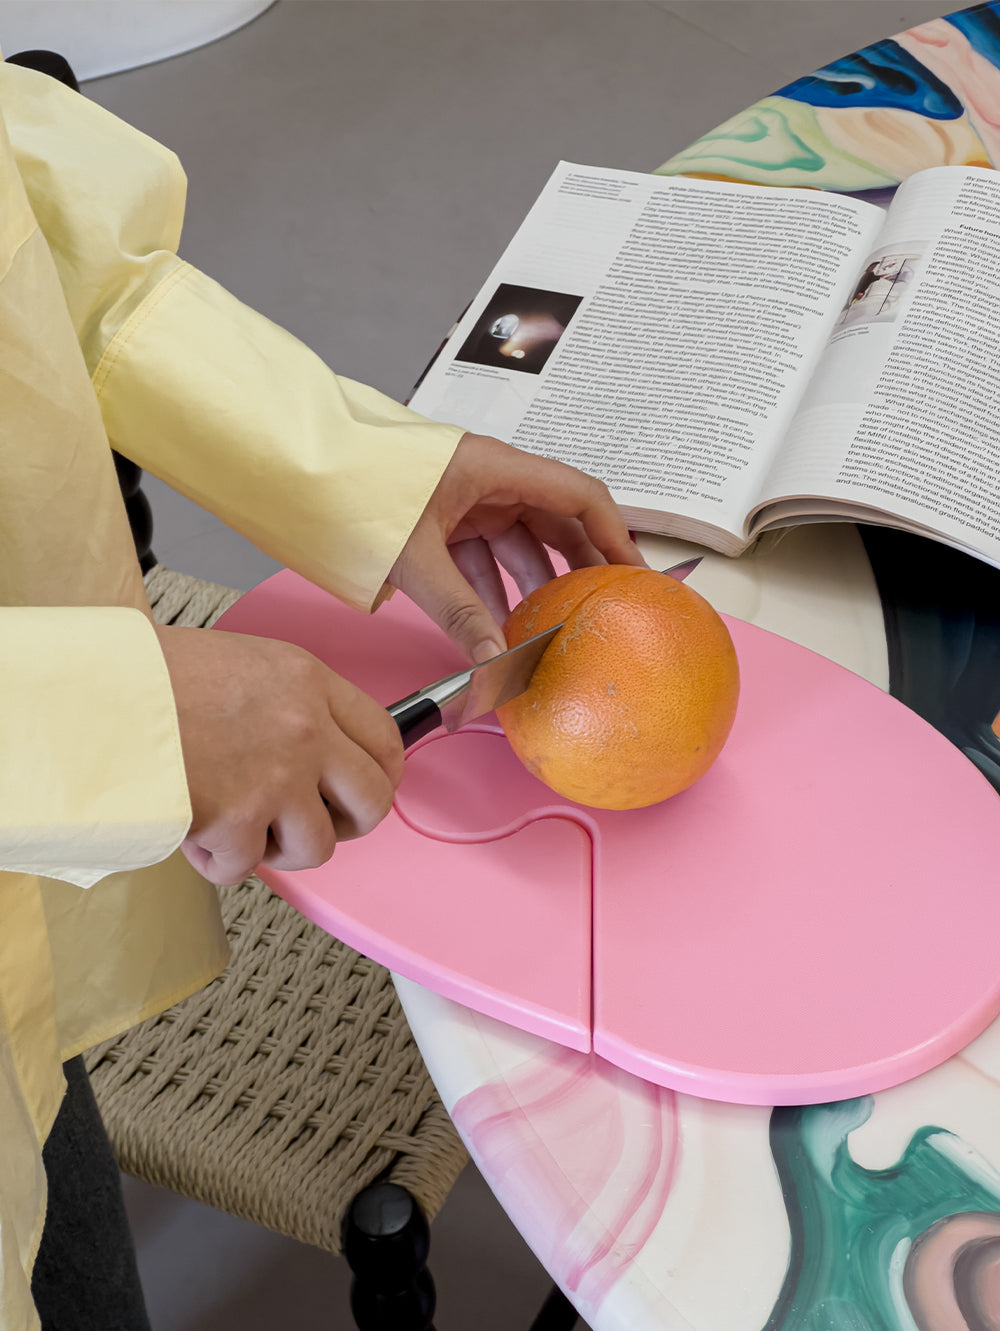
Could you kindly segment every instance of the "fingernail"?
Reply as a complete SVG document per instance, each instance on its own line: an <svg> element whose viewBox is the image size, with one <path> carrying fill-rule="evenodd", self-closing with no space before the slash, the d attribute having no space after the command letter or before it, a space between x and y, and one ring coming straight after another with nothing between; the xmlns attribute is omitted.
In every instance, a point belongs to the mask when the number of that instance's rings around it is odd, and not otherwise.
<svg viewBox="0 0 1000 1331"><path fill-rule="evenodd" d="M477 665L498 655L507 649L505 643L487 639L480 642L474 649L472 653L472 659Z"/></svg>

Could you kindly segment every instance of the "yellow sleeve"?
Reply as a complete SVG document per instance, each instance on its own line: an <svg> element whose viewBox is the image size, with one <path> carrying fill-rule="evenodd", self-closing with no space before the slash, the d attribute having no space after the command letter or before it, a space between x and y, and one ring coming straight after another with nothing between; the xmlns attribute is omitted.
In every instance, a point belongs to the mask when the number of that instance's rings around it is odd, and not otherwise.
<svg viewBox="0 0 1000 1331"><path fill-rule="evenodd" d="M0 870L38 874L88 887L110 873L160 862L180 845L192 820L170 680L152 624L140 610L124 607L0 607L0 725L4 754L0 770Z"/></svg>
<svg viewBox="0 0 1000 1331"><path fill-rule="evenodd" d="M433 423L369 388L336 376L310 349L176 257L186 184L176 156L78 94L34 71L0 64L0 93L15 154L35 215L53 253L71 314L95 386L110 441L116 449L220 517L270 555L357 607L369 609L462 435L460 427Z"/></svg>
<svg viewBox="0 0 1000 1331"><path fill-rule="evenodd" d="M267 553L358 608L370 608L406 538L429 499L463 431L428 422L371 389L336 376L302 343L248 308L196 270L182 264L147 299L102 357L93 380L109 437L116 448L216 514Z"/></svg>

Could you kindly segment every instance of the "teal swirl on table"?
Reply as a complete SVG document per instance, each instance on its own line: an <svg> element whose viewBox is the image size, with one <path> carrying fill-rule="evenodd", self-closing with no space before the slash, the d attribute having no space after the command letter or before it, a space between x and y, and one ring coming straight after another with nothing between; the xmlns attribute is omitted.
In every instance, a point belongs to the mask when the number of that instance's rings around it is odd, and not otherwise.
<svg viewBox="0 0 1000 1331"><path fill-rule="evenodd" d="M876 1170L864 1169L852 1159L847 1136L869 1118L873 1101L867 1097L838 1103L774 1110L771 1121L771 1146L786 1203L791 1234L791 1254L784 1286L763 1331L944 1331L966 1326L979 1331L1000 1327L1000 1286L996 1279L1000 1245L1000 1177L950 1133L930 1125L917 1132L894 1167Z"/></svg>

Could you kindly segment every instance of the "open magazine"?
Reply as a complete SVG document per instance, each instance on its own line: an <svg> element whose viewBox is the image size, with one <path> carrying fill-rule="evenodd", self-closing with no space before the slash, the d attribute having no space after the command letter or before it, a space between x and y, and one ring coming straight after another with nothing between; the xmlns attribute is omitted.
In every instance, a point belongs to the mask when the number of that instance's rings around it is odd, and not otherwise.
<svg viewBox="0 0 1000 1331"><path fill-rule="evenodd" d="M924 170L902 183L888 208L831 193L616 171L561 163L410 400L415 410L568 462L605 480L634 529L688 538L734 556L765 530L807 521L851 520L892 525L936 538L1000 567L1000 175L986 169L947 167Z"/></svg>

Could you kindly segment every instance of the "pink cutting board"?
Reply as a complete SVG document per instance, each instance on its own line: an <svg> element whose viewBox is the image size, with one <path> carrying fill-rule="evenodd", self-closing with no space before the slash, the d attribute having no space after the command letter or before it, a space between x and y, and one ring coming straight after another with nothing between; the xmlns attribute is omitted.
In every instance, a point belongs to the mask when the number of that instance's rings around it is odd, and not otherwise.
<svg viewBox="0 0 1000 1331"><path fill-rule="evenodd" d="M1000 800L979 772L939 733L885 693L818 655L756 627L727 618L740 660L742 687L737 721L721 758L696 787L652 809L622 813L589 810L555 795L520 767L495 722L426 738L410 752L395 808L371 836L345 845L320 870L264 873L273 889L324 928L389 967L467 1005L575 1048L594 1052L651 1081L702 1096L747 1104L808 1103L871 1093L924 1072L960 1050L1000 1013ZM296 641L386 704L463 664L458 652L415 606L397 595L371 619L351 610L287 571L246 594L217 627Z"/></svg>

